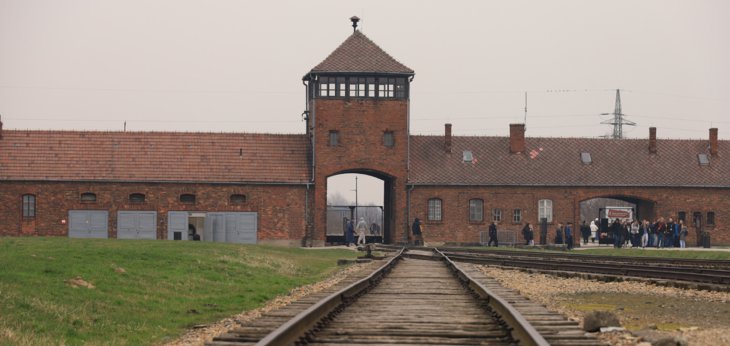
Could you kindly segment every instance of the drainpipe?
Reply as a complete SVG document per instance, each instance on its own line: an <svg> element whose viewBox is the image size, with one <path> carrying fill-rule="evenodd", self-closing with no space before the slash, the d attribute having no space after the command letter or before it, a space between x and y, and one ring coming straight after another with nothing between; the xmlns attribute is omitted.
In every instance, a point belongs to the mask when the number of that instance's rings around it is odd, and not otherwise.
<svg viewBox="0 0 730 346"><path fill-rule="evenodd" d="M407 190L407 200L406 198L407 205L406 210L405 231L403 237L403 241L404 245L408 245L408 237L410 230L409 225L410 221L410 217L411 211L410 213L411 205L411 194L415 186L411 184L409 189L408 187Z"/></svg>
<svg viewBox="0 0 730 346"><path fill-rule="evenodd" d="M311 219L310 214L311 210L309 207L309 192L311 183L306 183L305 198L305 235L304 244L302 244L306 247L313 247L313 241L312 228L310 222Z"/></svg>

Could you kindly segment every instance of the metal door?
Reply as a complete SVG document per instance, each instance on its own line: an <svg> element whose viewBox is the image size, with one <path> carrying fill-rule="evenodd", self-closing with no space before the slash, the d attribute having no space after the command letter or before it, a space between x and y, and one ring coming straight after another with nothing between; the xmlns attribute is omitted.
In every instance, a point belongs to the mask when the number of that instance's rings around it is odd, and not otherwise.
<svg viewBox="0 0 730 346"><path fill-rule="evenodd" d="M156 221L157 213L153 211L119 211L117 218L117 239L148 239L152 240L157 239L157 232Z"/></svg>
<svg viewBox="0 0 730 346"><path fill-rule="evenodd" d="M188 212L170 211L168 214L168 240L188 240Z"/></svg>
<svg viewBox="0 0 730 346"><path fill-rule="evenodd" d="M216 242L226 242L226 213L217 212L215 213L206 213L205 225L206 239Z"/></svg>
<svg viewBox="0 0 730 346"><path fill-rule="evenodd" d="M69 228L68 236L71 238L108 238L108 211L94 210L69 210L68 222Z"/></svg>

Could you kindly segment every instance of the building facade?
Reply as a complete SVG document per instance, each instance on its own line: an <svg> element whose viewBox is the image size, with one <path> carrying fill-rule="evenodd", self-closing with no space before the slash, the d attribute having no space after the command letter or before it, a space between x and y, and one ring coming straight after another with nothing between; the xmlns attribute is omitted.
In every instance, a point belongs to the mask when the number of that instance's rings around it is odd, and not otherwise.
<svg viewBox="0 0 730 346"><path fill-rule="evenodd" d="M326 244L327 178L344 173L361 173L384 180L384 205L383 242L401 243L410 241L410 223L418 216L425 224L428 243L479 243L479 235L493 221L500 222L500 229L518 232L526 223L539 224L544 218L550 240L556 224L594 219L598 215L581 215L581 203L598 198L611 198L634 203L637 218L652 220L661 216L684 220L690 227L689 244L696 244L699 232L711 231L713 243L730 244L730 228L722 222L730 212L730 162L725 157L730 150L730 142L718 140L717 129L710 129L708 140L680 140L658 139L653 128L648 139L526 138L524 124L512 124L506 137L454 136L448 123L443 136L415 136L410 134L410 86L415 72L396 60L356 29L339 47L304 76L307 99L305 135L185 133L3 130L0 121L0 235L89 237L131 239L187 240L196 236L205 241L272 244L291 246L314 246Z"/></svg>

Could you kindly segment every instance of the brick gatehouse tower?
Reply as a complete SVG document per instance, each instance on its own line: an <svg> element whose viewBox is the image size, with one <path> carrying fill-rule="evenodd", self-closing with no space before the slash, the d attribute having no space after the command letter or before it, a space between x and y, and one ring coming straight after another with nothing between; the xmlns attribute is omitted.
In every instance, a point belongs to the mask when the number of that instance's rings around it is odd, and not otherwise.
<svg viewBox="0 0 730 346"><path fill-rule="evenodd" d="M408 178L409 136L409 84L415 72L394 59L357 29L358 17L352 17L354 32L341 45L303 77L307 87L307 106L306 115L307 133L311 142L311 165L314 184L313 212L308 224L308 237L315 245L324 243L326 231L327 197L327 178L338 174L351 173L365 174L384 181L384 205L383 242L390 243L402 240L408 228L407 223L406 183Z"/></svg>

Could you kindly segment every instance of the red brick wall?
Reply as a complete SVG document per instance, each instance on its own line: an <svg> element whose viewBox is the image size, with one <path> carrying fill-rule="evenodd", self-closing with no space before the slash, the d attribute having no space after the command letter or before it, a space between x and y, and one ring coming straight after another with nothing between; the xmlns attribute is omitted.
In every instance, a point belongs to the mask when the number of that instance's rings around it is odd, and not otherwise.
<svg viewBox="0 0 730 346"><path fill-rule="evenodd" d="M327 195L326 184L327 177L341 173L361 173L392 180L393 208L394 212L389 220L392 231L390 241L401 238L406 227L405 214L405 184L407 176L408 124L408 100L349 99L316 99L313 101L315 144L315 196L314 231L316 240L323 240L326 233L326 199ZM394 133L395 145L391 149L383 145L383 135L386 130ZM331 130L339 131L339 146L329 146L329 134Z"/></svg>
<svg viewBox="0 0 730 346"><path fill-rule="evenodd" d="M571 221L577 226L580 222L580 202L586 200L599 197L615 198L621 196L646 200L646 207L640 208L639 212L646 214L653 204L653 216L641 215L641 218L672 217L676 220L679 211L685 211L689 222L694 212L702 212L704 218L711 211L715 213L715 225L707 227L712 233L712 244L730 244L730 228L725 220L730 213L730 189L674 188L573 188L527 187L447 187L415 186L411 196L411 222L416 217L424 220L426 228L426 241L439 242L473 243L479 241L479 231L486 231L492 216L491 209L496 208L502 209L503 220L499 228L517 231L517 238L521 240L520 230L527 221L535 225L537 238L538 208L538 199L549 199L553 200L553 223L549 225L548 241L552 241L557 223ZM479 198L484 200L484 223L469 223L469 199ZM428 202L429 198L441 198L443 207L441 222L428 221ZM522 209L522 223L512 223L512 209ZM691 246L697 244L694 229L690 226L687 244Z"/></svg>
<svg viewBox="0 0 730 346"><path fill-rule="evenodd" d="M68 236L68 225L61 222L68 219L68 210L109 210L109 237L116 238L117 210L138 210L157 211L158 226L157 239L167 239L167 211L199 211L204 212L223 211L258 212L258 240L284 240L301 241L304 236L305 223L304 216L305 194L306 188L302 186L186 184L134 183L67 183L31 182L1 182L0 187L0 235L39 235ZM36 218L29 220L23 220L21 211L22 195L31 194L36 195ZM179 195L185 193L196 194L196 204L188 204L179 202ZM138 204L129 203L128 196L133 193L143 193L146 197L144 203ZM244 204L230 204L229 199L231 194L244 194L248 198ZM97 194L97 202L80 202L80 194L90 192Z"/></svg>

